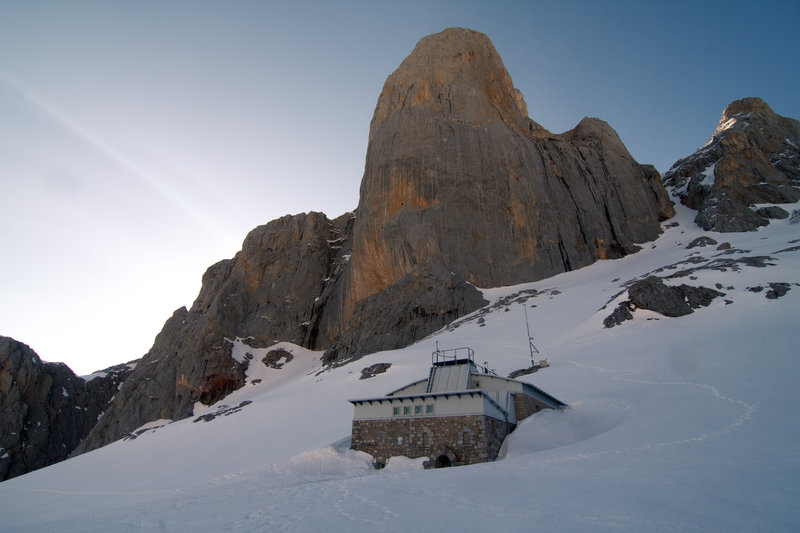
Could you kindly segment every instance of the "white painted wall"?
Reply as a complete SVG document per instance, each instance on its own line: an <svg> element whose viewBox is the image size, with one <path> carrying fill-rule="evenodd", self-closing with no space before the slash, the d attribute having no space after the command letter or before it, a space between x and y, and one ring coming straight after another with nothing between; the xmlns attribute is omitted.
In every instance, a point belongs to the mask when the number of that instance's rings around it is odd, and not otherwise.
<svg viewBox="0 0 800 533"><path fill-rule="evenodd" d="M451 396L424 395L420 397L408 398L398 398L388 397L384 399L354 405L354 420L405 418L422 418L428 416L443 416L486 415L501 419L505 419L505 413L486 397L480 394ZM434 405L434 411L433 415L426 413L426 405ZM422 414L415 414L415 406L422 406ZM400 407L400 415L394 415L392 411L396 407ZM403 414L403 407L410 407L410 414ZM499 405L505 405L505 397L503 401Z"/></svg>
<svg viewBox="0 0 800 533"><path fill-rule="evenodd" d="M480 389L490 393L512 391L510 392L520 393L524 390L521 382L514 381L489 374L482 374L479 373L470 375L470 389ZM498 402L502 405L505 400Z"/></svg>

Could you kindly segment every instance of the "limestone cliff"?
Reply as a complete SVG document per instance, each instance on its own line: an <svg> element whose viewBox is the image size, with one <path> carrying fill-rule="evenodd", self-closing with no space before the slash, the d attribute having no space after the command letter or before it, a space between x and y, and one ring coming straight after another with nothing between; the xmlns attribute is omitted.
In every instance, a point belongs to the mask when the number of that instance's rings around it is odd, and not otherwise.
<svg viewBox="0 0 800 533"><path fill-rule="evenodd" d="M659 220L672 216L672 209L655 168L637 164L612 128L602 120L585 118L574 130L555 136L528 118L523 96L515 89L498 53L485 35L468 29L452 28L423 39L384 84L371 125L369 143L356 220L346 309L350 312L356 303L393 285L424 261L439 263L472 284L485 287L532 281L589 264L598 259L619 257L635 249L635 243L652 240L660 233Z"/></svg>
<svg viewBox="0 0 800 533"><path fill-rule="evenodd" d="M146 422L158 419L180 419L191 415L195 402L211 404L243 385L245 365L231 358L231 341L240 338L255 347L268 346L280 340L307 345L310 326L321 295L329 282L328 272L340 260L342 237L351 214L330 222L321 212L283 217L252 230L245 239L241 250L233 259L221 261L208 269L204 276L200 293L190 309L182 308L175 311L112 403L108 412L76 452L81 453L117 440Z"/></svg>
<svg viewBox="0 0 800 533"><path fill-rule="evenodd" d="M0 481L11 478L65 459L88 433L106 408L109 401L129 372L132 364L120 365L105 370L87 381L77 376L64 364L45 362L28 346L8 337L0 337Z"/></svg>
<svg viewBox="0 0 800 533"><path fill-rule="evenodd" d="M727 106L711 139L693 154L676 162L664 176L665 183L672 188L683 204L698 211L695 222L705 230L724 232L753 231L768 224L770 218L785 218L790 215L783 208L773 205L754 206L758 204L785 204L800 201L800 124L797 120L777 115L761 98L746 98L732 102Z"/></svg>

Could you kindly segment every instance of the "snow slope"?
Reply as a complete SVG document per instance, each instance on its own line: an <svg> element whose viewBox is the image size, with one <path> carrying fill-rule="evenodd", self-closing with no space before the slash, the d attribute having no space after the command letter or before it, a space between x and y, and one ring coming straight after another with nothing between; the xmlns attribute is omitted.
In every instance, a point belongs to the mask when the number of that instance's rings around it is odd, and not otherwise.
<svg viewBox="0 0 800 533"><path fill-rule="evenodd" d="M756 233L705 234L690 222L694 214L678 206L679 213L659 240L638 253L531 284L484 291L495 304L406 349L375 354L333 371L320 372L320 354L285 344L294 357L279 369L265 368L255 350L248 384L215 406L197 406L194 418L151 423L132 438L0 484L0 531L440 531L800 531L800 421L795 383L800 375L800 284L800 225L778 220ZM353 407L346 399L381 394L426 376L436 340L441 348L470 347L502 376L529 363L523 304L527 307L537 342L552 366L524 378L570 405L564 412L543 411L523 422L505 443L502 461L464 467L424 471L419 460L393 459L384 471L372 470L369 455L347 449ZM712 287L719 283L725 296L685 317L668 318L643 310L634 311L634 320L606 330L601 323L624 297L624 283L681 261L682 265L657 272L660 277L714 263L725 271L705 268L667 281ZM718 251L715 246L686 249L688 243L702 234L732 244L732 252ZM380 362L393 363L388 372L359 381L361 368ZM778 299L765 298L770 283L790 282L790 291ZM762 267L739 259L768 255ZM242 344L237 344L237 357L246 357Z"/></svg>

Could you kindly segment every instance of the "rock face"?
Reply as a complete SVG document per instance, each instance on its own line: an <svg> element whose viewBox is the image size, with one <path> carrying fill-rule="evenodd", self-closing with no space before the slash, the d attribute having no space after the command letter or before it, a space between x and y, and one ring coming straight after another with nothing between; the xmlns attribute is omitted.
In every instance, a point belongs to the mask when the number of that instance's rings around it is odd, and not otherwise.
<svg viewBox="0 0 800 533"><path fill-rule="evenodd" d="M191 415L196 401L211 404L243 385L246 365L231 358L231 341L241 337L254 347L267 347L281 340L309 346L320 295L326 294L331 272L335 272L344 260L341 249L352 214L330 222L321 212L284 217L252 230L245 239L241 250L233 259L221 261L208 269L204 276L200 293L190 309L182 308L175 311L114 400L107 413L75 453L81 453L117 440L147 422L159 419L181 419Z"/></svg>
<svg viewBox="0 0 800 533"><path fill-rule="evenodd" d="M0 337L0 481L11 478L65 459L88 433L104 410L120 384L130 371L130 365L120 365L107 369L88 382L77 376L65 364L43 362L36 353L26 345L7 337Z"/></svg>
<svg viewBox="0 0 800 533"><path fill-rule="evenodd" d="M585 118L574 130L555 136L528 118L523 96L515 89L498 53L485 35L466 29L452 28L423 39L384 84L373 119L355 226L346 310L351 312L356 302L387 289L425 261L439 263L467 282L483 287L513 284L542 278L590 264L598 259L619 257L635 249L635 243L653 240L660 232L659 221L674 214L655 168L636 164L614 130L602 120Z"/></svg>
<svg viewBox="0 0 800 533"><path fill-rule="evenodd" d="M251 231L237 256L212 266L204 276L200 294L190 309L177 310L79 451L93 449L120 438L146 422L160 418L175 419L191 416L194 402L212 403L243 384L245 364L231 359L231 340L239 338L258 348L283 340L326 351L325 363L337 365L364 354L408 345L487 303L477 288L537 280L605 258L620 257L661 233L659 221L674 214L655 168L636 163L612 128L602 120L585 118L574 130L555 136L528 118L525 104L487 36L470 30L450 29L423 39L385 84L372 121L358 210L331 221L318 212L284 217Z"/></svg>
<svg viewBox="0 0 800 533"><path fill-rule="evenodd" d="M672 188L683 204L698 211L695 222L705 230L725 232L753 231L769 223L769 219L787 217L788 213L779 207L754 208L754 204L781 204L798 202L800 196L800 121L780 116L759 98L746 98L732 102L727 106L711 139L694 154L676 162L664 176L664 182Z"/></svg>
<svg viewBox="0 0 800 533"><path fill-rule="evenodd" d="M416 264L409 273L390 286L355 303L346 324L331 348L327 350L323 359L325 364L340 364L356 356L408 345L422 339L432 332L440 329L454 320L479 308L487 303L477 289L439 263ZM332 316L332 320L340 320L348 315L345 309L342 314Z"/></svg>

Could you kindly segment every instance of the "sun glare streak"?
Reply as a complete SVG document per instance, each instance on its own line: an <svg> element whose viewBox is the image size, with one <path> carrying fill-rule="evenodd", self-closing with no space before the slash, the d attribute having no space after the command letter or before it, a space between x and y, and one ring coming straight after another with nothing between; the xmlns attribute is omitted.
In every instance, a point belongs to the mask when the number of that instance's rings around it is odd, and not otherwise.
<svg viewBox="0 0 800 533"><path fill-rule="evenodd" d="M224 243L236 242L235 238L213 223L211 219L205 212L186 200L180 193L168 185L165 180L144 168L116 148L111 145L87 128L77 120L61 110L52 103L15 77L0 67L0 81L83 141L96 149L137 178L175 206L182 212L195 221Z"/></svg>

